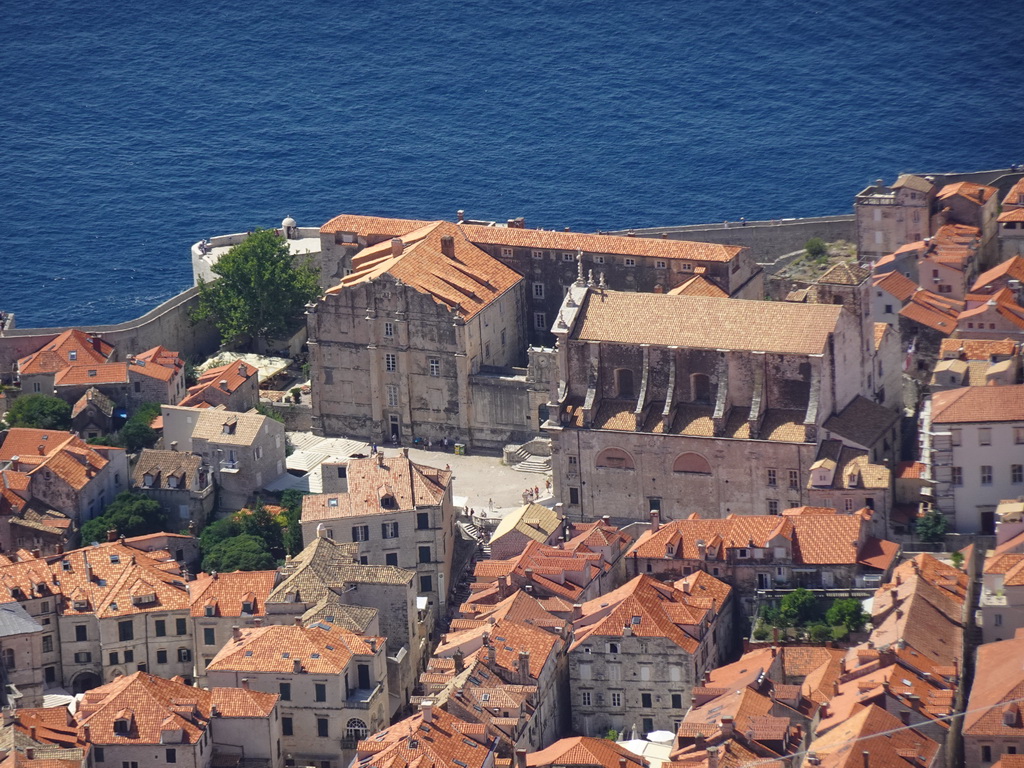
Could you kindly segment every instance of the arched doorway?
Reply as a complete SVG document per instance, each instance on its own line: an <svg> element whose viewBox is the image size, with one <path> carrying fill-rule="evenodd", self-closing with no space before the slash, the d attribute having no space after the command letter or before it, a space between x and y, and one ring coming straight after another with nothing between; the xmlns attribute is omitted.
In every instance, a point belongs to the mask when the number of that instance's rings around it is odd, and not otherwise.
<svg viewBox="0 0 1024 768"><path fill-rule="evenodd" d="M87 671L81 673L74 678L72 682L72 693L77 694L83 693L101 685L102 681L96 673Z"/></svg>

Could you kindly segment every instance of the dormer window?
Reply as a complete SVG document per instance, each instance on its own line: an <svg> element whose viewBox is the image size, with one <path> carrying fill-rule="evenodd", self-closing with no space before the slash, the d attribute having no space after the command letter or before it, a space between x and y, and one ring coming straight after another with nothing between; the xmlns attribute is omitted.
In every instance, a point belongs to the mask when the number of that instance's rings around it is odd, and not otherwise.
<svg viewBox="0 0 1024 768"><path fill-rule="evenodd" d="M382 508L387 509L397 509L397 503L394 495L390 494L386 494L381 497L380 504Z"/></svg>
<svg viewBox="0 0 1024 768"><path fill-rule="evenodd" d="M72 361L76 361L77 359L77 350L70 350L69 353L69 360Z"/></svg>
<svg viewBox="0 0 1024 768"><path fill-rule="evenodd" d="M119 554L110 554L109 559L111 564L119 564L120 560Z"/></svg>
<svg viewBox="0 0 1024 768"><path fill-rule="evenodd" d="M78 600L73 600L73 606L74 610L79 611L84 611L88 610L88 601L83 599Z"/></svg>
<svg viewBox="0 0 1024 768"><path fill-rule="evenodd" d="M244 601L242 604L242 612L245 613L252 614L254 611L254 603L251 601Z"/></svg>
<svg viewBox="0 0 1024 768"><path fill-rule="evenodd" d="M150 473L145 473L143 477L144 486L148 488L153 486L154 480L154 476Z"/></svg>
<svg viewBox="0 0 1024 768"><path fill-rule="evenodd" d="M119 718L114 721L114 730L115 734L126 735L130 733L131 729L131 721L127 718Z"/></svg>
<svg viewBox="0 0 1024 768"><path fill-rule="evenodd" d="M62 561L62 570L69 573L72 569L72 565L69 560Z"/></svg>
<svg viewBox="0 0 1024 768"><path fill-rule="evenodd" d="M216 607L213 605L205 605L205 617L214 617L216 614Z"/></svg>
<svg viewBox="0 0 1024 768"><path fill-rule="evenodd" d="M178 477L172 475L168 477L167 482L169 488L179 488L179 481Z"/></svg>

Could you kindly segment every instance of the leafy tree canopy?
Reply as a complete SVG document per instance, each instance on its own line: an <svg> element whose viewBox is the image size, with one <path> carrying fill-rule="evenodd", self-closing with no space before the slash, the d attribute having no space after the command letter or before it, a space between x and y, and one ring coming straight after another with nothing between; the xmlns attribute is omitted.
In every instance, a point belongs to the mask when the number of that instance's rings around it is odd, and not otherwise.
<svg viewBox="0 0 1024 768"><path fill-rule="evenodd" d="M41 394L34 394L20 397L14 400L4 417L8 426L42 429L59 430L68 430L71 426L71 406L61 399Z"/></svg>
<svg viewBox="0 0 1024 768"><path fill-rule="evenodd" d="M202 570L224 572L264 570L276 568L276 561L260 539L247 534L242 534L222 541L213 547L205 556L202 563Z"/></svg>
<svg viewBox="0 0 1024 768"><path fill-rule="evenodd" d="M241 525L233 515L207 525L200 534L200 547L203 552L209 552L217 545L242 533Z"/></svg>
<svg viewBox="0 0 1024 768"><path fill-rule="evenodd" d="M282 505L285 509L283 530L284 546L286 553L293 556L302 551L303 545L301 526L301 510L304 493L290 488L282 496Z"/></svg>
<svg viewBox="0 0 1024 768"><path fill-rule="evenodd" d="M257 503L256 507L250 512L238 515L239 521L243 535L249 535L263 542L265 549L271 552L283 551L283 542L281 526L262 503Z"/></svg>
<svg viewBox="0 0 1024 768"><path fill-rule="evenodd" d="M164 531L167 526L167 518L159 503L141 493L125 491L117 496L101 515L83 524L81 531L82 542L106 541L107 531L112 529L127 537L137 536Z"/></svg>
<svg viewBox="0 0 1024 768"><path fill-rule="evenodd" d="M811 592L803 588L798 588L787 594L780 602L779 611L788 626L803 626L818 614L816 599Z"/></svg>
<svg viewBox="0 0 1024 768"><path fill-rule="evenodd" d="M220 278L208 283L199 278L199 305L192 315L195 320L211 319L226 342L233 343L248 339L267 338L284 333L292 320L303 312L304 306L319 295L318 274L308 261L297 265L286 240L272 230L257 229L242 242L225 253L211 270Z"/></svg>
<svg viewBox="0 0 1024 768"><path fill-rule="evenodd" d="M829 626L844 626L851 632L860 631L869 618L863 609L860 601L855 598L836 599L826 613L826 620Z"/></svg>
<svg viewBox="0 0 1024 768"><path fill-rule="evenodd" d="M945 516L939 511L933 508L916 522L916 531L918 536L922 541L929 542L942 542L949 526Z"/></svg>
<svg viewBox="0 0 1024 768"><path fill-rule="evenodd" d="M156 417L161 414L160 403L146 403L139 406L125 424L119 434L119 440L128 452L134 453L144 448L149 448L156 444L159 434L149 426Z"/></svg>

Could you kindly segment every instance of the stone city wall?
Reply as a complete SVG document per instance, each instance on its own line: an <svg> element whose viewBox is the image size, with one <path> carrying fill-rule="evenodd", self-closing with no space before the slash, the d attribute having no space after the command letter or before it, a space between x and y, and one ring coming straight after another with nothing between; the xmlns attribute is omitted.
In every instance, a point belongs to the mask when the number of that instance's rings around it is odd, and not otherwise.
<svg viewBox="0 0 1024 768"><path fill-rule="evenodd" d="M99 336L116 348L118 360L124 360L130 354L136 354L158 345L177 351L185 358L200 357L216 351L220 342L219 334L213 325L207 322L192 324L189 317L198 300L198 289L193 287L169 299L140 317L123 323L108 325L83 325L43 328L29 328L10 330L0 333L0 378L10 380L18 359L35 351L71 326Z"/></svg>

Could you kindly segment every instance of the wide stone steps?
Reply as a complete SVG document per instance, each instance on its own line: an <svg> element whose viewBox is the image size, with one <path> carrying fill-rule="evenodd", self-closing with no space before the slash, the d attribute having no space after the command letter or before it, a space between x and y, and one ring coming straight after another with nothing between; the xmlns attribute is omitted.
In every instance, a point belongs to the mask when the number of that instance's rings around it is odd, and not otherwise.
<svg viewBox="0 0 1024 768"><path fill-rule="evenodd" d="M548 474L551 470L551 461L550 457L535 456L531 456L516 464L513 467L516 471L540 474Z"/></svg>

